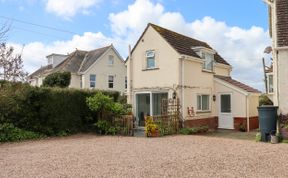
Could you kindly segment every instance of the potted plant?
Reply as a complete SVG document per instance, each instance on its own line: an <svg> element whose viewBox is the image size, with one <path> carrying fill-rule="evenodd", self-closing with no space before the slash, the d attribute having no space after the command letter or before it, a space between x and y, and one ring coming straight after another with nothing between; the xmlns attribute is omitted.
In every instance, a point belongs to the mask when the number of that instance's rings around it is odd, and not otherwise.
<svg viewBox="0 0 288 178"><path fill-rule="evenodd" d="M145 119L145 132L147 137L158 137L159 135L159 127L153 122L153 118L151 116L147 116Z"/></svg>
<svg viewBox="0 0 288 178"><path fill-rule="evenodd" d="M282 136L283 139L288 139L288 116L286 115L282 115L282 113L279 117L280 128L280 132Z"/></svg>
<svg viewBox="0 0 288 178"><path fill-rule="evenodd" d="M246 127L242 122L239 126L239 131L244 132L246 132Z"/></svg>

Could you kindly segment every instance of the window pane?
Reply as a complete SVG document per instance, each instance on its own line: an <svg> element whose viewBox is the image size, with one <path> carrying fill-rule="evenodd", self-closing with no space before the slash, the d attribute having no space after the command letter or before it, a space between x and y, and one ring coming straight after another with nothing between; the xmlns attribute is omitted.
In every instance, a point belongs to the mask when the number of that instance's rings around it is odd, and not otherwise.
<svg viewBox="0 0 288 178"><path fill-rule="evenodd" d="M95 82L90 82L90 86L91 88L95 88Z"/></svg>
<svg viewBox="0 0 288 178"><path fill-rule="evenodd" d="M268 83L269 81L268 85L268 89L270 90L268 90L270 94L271 93L273 92L273 75L268 75Z"/></svg>
<svg viewBox="0 0 288 178"><path fill-rule="evenodd" d="M108 63L109 65L113 65L114 63L114 56L110 55L109 56Z"/></svg>
<svg viewBox="0 0 288 178"><path fill-rule="evenodd" d="M108 88L113 88L114 76L108 76Z"/></svg>
<svg viewBox="0 0 288 178"><path fill-rule="evenodd" d="M90 88L95 88L96 84L96 75L95 74L91 74L90 77Z"/></svg>
<svg viewBox="0 0 288 178"><path fill-rule="evenodd" d="M154 57L150 57L148 58L147 59L147 68L154 68L155 66L155 62Z"/></svg>
<svg viewBox="0 0 288 178"><path fill-rule="evenodd" d="M125 89L127 89L127 76L125 76Z"/></svg>
<svg viewBox="0 0 288 178"><path fill-rule="evenodd" d="M202 95L202 110L209 110L209 95Z"/></svg>
<svg viewBox="0 0 288 178"><path fill-rule="evenodd" d="M90 76L90 81L96 81L96 75L92 74Z"/></svg>
<svg viewBox="0 0 288 178"><path fill-rule="evenodd" d="M212 54L207 53L203 53L203 59L205 60L203 65L204 69L213 70L213 65L214 55Z"/></svg>
<svg viewBox="0 0 288 178"><path fill-rule="evenodd" d="M221 112L224 113L230 113L231 111L231 96L229 95L221 95Z"/></svg>
<svg viewBox="0 0 288 178"><path fill-rule="evenodd" d="M197 110L202 110L201 104L202 106L201 102L202 103L201 99L201 95L198 95L197 98Z"/></svg>
<svg viewBox="0 0 288 178"><path fill-rule="evenodd" d="M152 102L153 110L153 115L160 115L161 113L162 101L163 99L167 99L168 98L168 94L166 93L153 93L152 96L153 104Z"/></svg>

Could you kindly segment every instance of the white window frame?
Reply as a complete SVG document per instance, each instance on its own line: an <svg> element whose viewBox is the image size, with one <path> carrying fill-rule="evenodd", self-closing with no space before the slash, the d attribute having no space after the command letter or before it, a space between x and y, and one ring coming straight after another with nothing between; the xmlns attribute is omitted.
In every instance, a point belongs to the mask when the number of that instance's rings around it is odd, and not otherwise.
<svg viewBox="0 0 288 178"><path fill-rule="evenodd" d="M145 54L145 58L146 66L147 69L152 69L156 68L156 63L155 54L155 50L147 50ZM148 59L153 59L154 61L154 66L149 66L148 63Z"/></svg>
<svg viewBox="0 0 288 178"><path fill-rule="evenodd" d="M109 55L108 58L108 64L109 66L113 66L114 64L114 56L113 55Z"/></svg>
<svg viewBox="0 0 288 178"><path fill-rule="evenodd" d="M108 87L109 89L113 89L114 87L114 75L108 75ZM110 77L112 77L112 82L110 81ZM112 84L112 87L110 87L110 84Z"/></svg>
<svg viewBox="0 0 288 178"><path fill-rule="evenodd" d="M197 94L197 99L196 98L197 106L196 104L197 108L197 111L204 112L212 111L210 109L210 95L208 94ZM203 96L208 96L208 102L207 105L208 103L207 109L203 110ZM198 106L199 103L198 102L200 101L200 109ZM200 100L198 100L199 96L200 98Z"/></svg>
<svg viewBox="0 0 288 178"><path fill-rule="evenodd" d="M203 65L203 69L209 71L213 71L214 69L214 54L208 52L204 52L203 50L202 55L202 57L204 61ZM208 68L208 61L209 57L208 59L207 56L211 56L213 58L209 59L211 60L211 68L212 69Z"/></svg>
<svg viewBox="0 0 288 178"><path fill-rule="evenodd" d="M97 78L96 80L96 74L90 74L89 77L89 87L92 88L96 88L96 82ZM91 76L95 76L95 81L93 81L91 80ZM94 83L94 87L91 87L91 83Z"/></svg>
<svg viewBox="0 0 288 178"><path fill-rule="evenodd" d="M268 74L267 75L267 89L269 94L273 94L274 93L274 89L273 80L274 77L272 73ZM272 82L272 89L270 86L270 82ZM270 80L270 78L272 75L272 80Z"/></svg>

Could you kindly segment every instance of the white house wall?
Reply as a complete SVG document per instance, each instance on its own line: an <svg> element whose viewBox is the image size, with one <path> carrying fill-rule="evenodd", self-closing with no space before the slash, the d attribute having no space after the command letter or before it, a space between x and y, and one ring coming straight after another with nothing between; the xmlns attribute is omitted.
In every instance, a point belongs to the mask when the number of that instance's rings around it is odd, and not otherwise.
<svg viewBox="0 0 288 178"><path fill-rule="evenodd" d="M133 52L132 60L133 60L132 74L133 76L133 85L132 83L134 89L148 88L163 87L173 87L173 85L177 85L179 80L179 60L180 55L158 34L152 27L149 27L146 32L140 40L137 46ZM145 55L147 50L155 50L156 66L160 69L150 70L146 70L146 59Z"/></svg>
<svg viewBox="0 0 288 178"><path fill-rule="evenodd" d="M96 74L96 89L105 90L112 90L116 91L125 92L125 84L126 68L123 61L119 59L114 50L109 50L91 66L88 70L83 76L84 81L83 82L84 86L82 87L86 88L90 88L90 74ZM108 76L113 74L114 78L114 84L113 89L108 88ZM109 55L113 55L114 57L114 64L110 66L108 63Z"/></svg>
<svg viewBox="0 0 288 178"><path fill-rule="evenodd" d="M243 94L229 87L223 85L215 81L215 92L217 93L216 98L216 108L217 108L220 108L219 103L219 99L220 99L218 95L220 93L231 93L231 98L232 106L231 104L232 113L233 117L246 117L247 113L246 112L246 96ZM218 116L219 111L218 109L216 110ZM251 108L251 107L252 106L248 107ZM257 113L256 117L258 115Z"/></svg>
<svg viewBox="0 0 288 178"><path fill-rule="evenodd" d="M288 64L288 46L287 49L278 51L278 56L276 53L278 60L278 65L275 70L276 73L278 67L278 80L276 76L275 79L275 83L274 84L275 88L274 93L276 94L274 100L275 101L277 101L278 99L279 112L283 114L288 114L288 72L287 68ZM278 86L275 85L278 81ZM280 93L277 93L277 86L278 88L278 92ZM276 105L278 104L276 103L275 103Z"/></svg>
<svg viewBox="0 0 288 178"><path fill-rule="evenodd" d="M80 89L80 76L76 74L71 74L71 78L69 87L72 88Z"/></svg>

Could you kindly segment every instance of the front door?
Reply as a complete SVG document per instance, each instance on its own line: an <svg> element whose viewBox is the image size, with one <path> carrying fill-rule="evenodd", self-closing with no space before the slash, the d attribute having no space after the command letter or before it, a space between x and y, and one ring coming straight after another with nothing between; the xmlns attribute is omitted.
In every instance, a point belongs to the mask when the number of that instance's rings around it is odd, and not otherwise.
<svg viewBox="0 0 288 178"><path fill-rule="evenodd" d="M231 95L230 93L227 93L223 94L219 94L219 109L218 126L219 128L228 129L234 129L234 123L232 114L231 99Z"/></svg>

